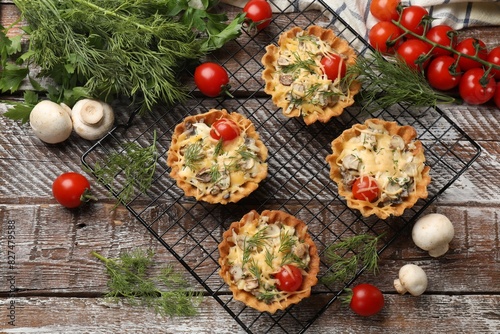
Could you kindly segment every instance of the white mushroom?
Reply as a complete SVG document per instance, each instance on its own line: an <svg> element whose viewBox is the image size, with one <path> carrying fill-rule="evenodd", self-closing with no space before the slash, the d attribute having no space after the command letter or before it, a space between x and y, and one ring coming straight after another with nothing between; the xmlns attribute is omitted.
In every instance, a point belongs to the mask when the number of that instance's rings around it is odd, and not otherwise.
<svg viewBox="0 0 500 334"><path fill-rule="evenodd" d="M434 257L438 257L444 254L448 251L450 242L454 236L454 228L452 223L445 215L434 213L422 217L414 224L412 231L412 238L416 246L426 251L428 251L430 256Z"/></svg>
<svg viewBox="0 0 500 334"><path fill-rule="evenodd" d="M50 144L54 144L62 142L70 137L72 130L72 123L68 107L62 104L60 105L54 102L47 100L45 100L38 103L32 110L30 114L30 125L35 135L41 140Z"/></svg>
<svg viewBox="0 0 500 334"><path fill-rule="evenodd" d="M73 106L71 113L71 117L73 121L73 127L76 133L81 137L88 140L96 140L102 138L112 128L114 121L114 114L110 105L100 101L89 99L82 99Z"/></svg>
<svg viewBox="0 0 500 334"><path fill-rule="evenodd" d="M417 265L411 264L407 264L400 268L399 273L399 278L394 280L394 286L397 292L401 294L405 294L407 292L414 296L419 296L426 290L428 282L427 277L423 269Z"/></svg>

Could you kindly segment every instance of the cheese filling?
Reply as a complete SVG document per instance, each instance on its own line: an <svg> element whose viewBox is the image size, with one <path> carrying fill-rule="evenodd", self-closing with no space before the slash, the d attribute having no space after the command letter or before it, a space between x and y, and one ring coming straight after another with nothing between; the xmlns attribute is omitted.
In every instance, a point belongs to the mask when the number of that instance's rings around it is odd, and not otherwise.
<svg viewBox="0 0 500 334"><path fill-rule="evenodd" d="M270 224L266 215L247 223L239 229L238 235L233 229L233 234L229 241L235 244L230 249L227 259L228 263L231 267L230 272L233 282L237 285L238 289L250 292L259 300L269 303L278 302L285 299L294 292L279 291L276 286L277 280L273 276L279 272L284 265L292 264L301 269L304 276L310 262L309 245L300 240L296 233L295 228L278 222Z"/></svg>
<svg viewBox="0 0 500 334"><path fill-rule="evenodd" d="M240 135L234 139L229 141L216 140L210 136L211 127L203 122L195 122L186 127L186 131L179 136L180 149L179 170L179 176L195 187L201 195L208 194L217 195L222 194L223 198L229 198L232 193L238 192L243 185L254 178L258 174L264 163L260 157L260 151L256 144L254 139L247 136L244 130L240 129Z"/></svg>
<svg viewBox="0 0 500 334"><path fill-rule="evenodd" d="M392 135L381 125L370 123L367 129L361 131L360 135L350 139L344 144L344 148L337 160L337 164L340 168L345 186L350 189L356 179L363 176L369 176L375 179L381 193L375 204L381 206L400 203L411 193L416 190L416 184L421 180L424 167L424 156L415 156L411 151L415 149L414 140L407 144L399 135Z"/></svg>
<svg viewBox="0 0 500 334"><path fill-rule="evenodd" d="M328 44L315 35L304 35L303 30L293 38L288 38L281 43L276 66L277 71L275 79L280 83L276 85L276 90L281 90L289 104L284 113L289 114L295 109L299 110L301 115L306 116L313 113L322 113L324 107L335 105L338 101L347 99L349 92L348 88L343 85L341 79L330 80L324 72L321 62L322 58L334 55L338 55L342 57L344 56L337 52Z"/></svg>

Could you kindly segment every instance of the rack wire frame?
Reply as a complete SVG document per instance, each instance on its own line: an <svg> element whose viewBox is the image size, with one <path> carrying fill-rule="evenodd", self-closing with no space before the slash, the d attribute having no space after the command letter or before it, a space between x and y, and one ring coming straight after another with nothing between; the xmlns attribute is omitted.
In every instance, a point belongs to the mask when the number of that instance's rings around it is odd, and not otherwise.
<svg viewBox="0 0 500 334"><path fill-rule="evenodd" d="M260 66L260 60L268 44L276 42L280 34L300 22L305 26L315 24L330 28L346 40L361 56L372 50L366 41L321 0L322 8L296 10L291 0L290 6L275 14L270 27L256 35L247 32L228 47L212 55L212 59L233 70L230 77L235 99L208 99L192 91L194 98L183 104L167 108L159 108L146 115L138 116L133 112L126 117L122 115L117 126L85 152L81 158L82 163L94 174L97 164L104 165L110 154L123 152L127 143L134 142L144 147L152 144L154 131L157 137L158 160L152 187L143 193L139 192L124 205L158 242L169 251L196 280L235 320L247 333L304 333L366 269L362 267L347 281L335 286L320 284L313 288L312 296L274 315L256 311L235 300L225 284L219 276L218 245L226 228L252 209L260 212L266 209L279 209L294 215L306 223L310 234L317 246L321 257L320 282L328 274L330 265L324 255L325 249L336 242L360 233L367 233L380 237L379 254L386 249L476 160L481 151L480 146L438 108L410 109L400 106L368 114L359 106L348 107L342 115L329 122L307 126L299 119L288 119L274 106L270 97L262 93L260 73L251 73L248 69ZM360 213L347 207L343 198L339 197L336 185L329 177L329 167L324 159L331 151L330 144L343 130L372 117L414 126L424 146L427 162L431 169L432 182L428 189L429 197L420 201L401 216L384 220L362 217ZM250 196L235 204L213 205L187 198L170 177L166 159L174 127L188 115L205 112L213 108L237 111L246 115L254 124L269 152L268 165L268 176ZM118 199L125 186L123 171L117 173L114 179L103 184Z"/></svg>

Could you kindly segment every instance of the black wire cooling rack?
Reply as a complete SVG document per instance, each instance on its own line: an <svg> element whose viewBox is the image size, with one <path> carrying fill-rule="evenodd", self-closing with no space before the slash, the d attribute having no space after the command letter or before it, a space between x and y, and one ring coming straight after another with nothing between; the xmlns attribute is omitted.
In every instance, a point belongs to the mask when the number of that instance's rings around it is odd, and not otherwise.
<svg viewBox="0 0 500 334"><path fill-rule="evenodd" d="M219 99L204 98L193 90L193 98L186 103L170 108L160 108L148 114L135 117L120 115L122 125L116 127L82 156L82 163L94 173L96 165L103 165L110 154L123 152L128 142L133 142L144 147L151 145L155 132L159 156L153 186L144 193L139 193L124 205L144 226L189 272L224 309L249 333L304 333L310 326L362 272L363 268L343 285L334 287L318 284L310 297L284 311L279 311L273 315L256 311L235 300L218 274L218 245L222 238L222 234L232 222L237 221L250 210L279 209L294 215L305 222L322 258L319 280L328 272L328 263L324 261L324 251L331 244L360 233L366 233L381 237L379 254L385 249L443 192L470 166L480 153L480 147L459 128L440 109L410 110L400 106L370 114L355 106L346 109L342 115L325 124L306 126L301 119L287 119L273 104L269 96L262 93L261 66L260 60L268 44L277 42L280 33L297 25L303 28L313 24L331 28L362 55L371 50L366 42L341 18L321 1L316 2L315 9L307 8L297 12L290 1L290 6L275 14L270 26L257 34L246 32L222 50L211 55L211 59L220 63L231 72L230 78L235 98ZM324 159L330 152L330 144L343 130L372 116L413 126L424 145L427 163L431 168L432 181L428 189L430 197L420 201L400 217L383 220L362 217L357 211L349 209L342 198L338 197L336 184L329 179L329 167ZM268 176L254 193L236 204L213 205L187 198L170 177L166 157L174 127L188 115L205 112L213 108L237 111L245 115L252 121L269 151ZM125 187L123 173L119 171L112 180L103 184L118 198ZM318 10L318 2L323 8Z"/></svg>

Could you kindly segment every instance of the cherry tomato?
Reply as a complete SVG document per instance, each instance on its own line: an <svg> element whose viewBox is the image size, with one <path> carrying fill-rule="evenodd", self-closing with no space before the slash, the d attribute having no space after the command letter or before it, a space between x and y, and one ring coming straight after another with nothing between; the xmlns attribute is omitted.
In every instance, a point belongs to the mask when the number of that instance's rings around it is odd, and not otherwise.
<svg viewBox="0 0 500 334"><path fill-rule="evenodd" d="M349 304L352 311L361 316L371 316L376 314L381 311L384 305L384 297L381 291L376 287L370 284L364 283L366 284L360 284L356 286L352 289L352 294L350 304Z"/></svg>
<svg viewBox="0 0 500 334"><path fill-rule="evenodd" d="M457 43L457 34L455 30L451 27L447 25L436 25L438 26L431 27L426 34L426 38L431 41L443 46L454 48ZM451 52L439 47L435 47L432 51L432 55L450 55Z"/></svg>
<svg viewBox="0 0 500 334"><path fill-rule="evenodd" d="M498 109L499 108L500 110L500 83L499 81L496 85L496 88L494 96L494 102Z"/></svg>
<svg viewBox="0 0 500 334"><path fill-rule="evenodd" d="M466 54L472 56L476 55L476 51L478 57L483 60L486 60L488 55L485 43L479 39L471 38L466 38L460 42L456 45L455 50L461 53ZM469 70L469 69L482 67L481 63L471 59L464 57L460 57L459 64L462 70L465 71Z"/></svg>
<svg viewBox="0 0 500 334"><path fill-rule="evenodd" d="M194 77L195 83L198 88L201 92L207 96L212 97L216 97L228 89L229 79L227 71L223 67L216 63L210 62L205 62L197 67L195 70Z"/></svg>
<svg viewBox="0 0 500 334"><path fill-rule="evenodd" d="M293 292L298 290L302 284L303 279L301 271L295 265L287 264L289 265L284 265L281 269L275 276L277 280L277 288L282 291Z"/></svg>
<svg viewBox="0 0 500 334"><path fill-rule="evenodd" d="M426 56L430 50L430 45L427 43L417 39L411 39L402 43L396 52L406 63L409 67L417 70L424 69L427 65L430 60L428 56L423 63L415 63L422 57Z"/></svg>
<svg viewBox="0 0 500 334"><path fill-rule="evenodd" d="M490 50L489 55L488 53L487 61L493 64L498 65L500 66L500 46L498 46ZM494 69L494 67L491 71L492 75L493 73L496 80L500 80L500 70Z"/></svg>
<svg viewBox="0 0 500 334"><path fill-rule="evenodd" d="M406 7L402 10L400 21L401 25L410 31L420 36L424 34L424 30L425 26L423 19L429 16L428 12L425 8L420 6L413 5ZM410 39L414 37L409 34L405 36Z"/></svg>
<svg viewBox="0 0 500 334"><path fill-rule="evenodd" d="M343 78L345 76L347 68L346 69L346 64L340 56L333 54L332 55L326 56L322 58L321 63L323 67L324 72L330 80L334 81L334 80Z"/></svg>
<svg viewBox="0 0 500 334"><path fill-rule="evenodd" d="M90 184L86 177L76 172L69 172L59 175L54 181L52 187L53 196L60 204L67 208L76 208L89 200L90 188Z"/></svg>
<svg viewBox="0 0 500 334"><path fill-rule="evenodd" d="M378 199L379 195L379 188L377 182L372 178L368 176L361 176L354 181L352 188L353 197L358 200L362 200L370 202L373 202Z"/></svg>
<svg viewBox="0 0 500 334"><path fill-rule="evenodd" d="M399 15L397 8L400 3L400 0L372 0L370 4L370 13L377 19L381 21L389 21L393 20L398 21Z"/></svg>
<svg viewBox="0 0 500 334"><path fill-rule="evenodd" d="M484 86L481 82L485 74L484 69L480 68L472 68L464 73L459 84L459 93L462 99L467 103L472 105L476 105L485 103L491 99L495 95L496 84L491 74L486 78Z"/></svg>
<svg viewBox="0 0 500 334"><path fill-rule="evenodd" d="M452 57L448 55L441 55L431 60L431 61L427 67L426 74L427 79L430 86L436 89L445 91L456 87L459 83L462 76L460 67L457 64L455 67L456 60Z"/></svg>
<svg viewBox="0 0 500 334"><path fill-rule="evenodd" d="M210 132L210 136L216 140L222 139L222 141L229 141L234 139L239 136L239 128L237 124L233 121L225 118L221 118L212 124Z"/></svg>
<svg viewBox="0 0 500 334"><path fill-rule="evenodd" d="M270 24L272 16L272 10L270 4L265 0L251 0L243 7L243 12L246 13L246 17L254 23L259 31L265 28Z"/></svg>
<svg viewBox="0 0 500 334"><path fill-rule="evenodd" d="M393 23L388 21L381 21L376 24L370 29L368 37L370 45L377 50L382 53L394 53L397 48L403 43L403 39L398 37L402 35L402 30Z"/></svg>

